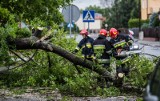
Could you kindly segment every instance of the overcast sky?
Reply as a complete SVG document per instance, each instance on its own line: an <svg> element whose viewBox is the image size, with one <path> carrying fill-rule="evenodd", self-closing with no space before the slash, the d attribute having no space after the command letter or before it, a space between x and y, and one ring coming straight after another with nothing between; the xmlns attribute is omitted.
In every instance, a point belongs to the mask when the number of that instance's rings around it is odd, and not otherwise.
<svg viewBox="0 0 160 101"><path fill-rule="evenodd" d="M92 5L100 6L100 0L73 0L75 1L71 4L77 5L76 6L80 8L78 9L84 9L89 6Z"/></svg>

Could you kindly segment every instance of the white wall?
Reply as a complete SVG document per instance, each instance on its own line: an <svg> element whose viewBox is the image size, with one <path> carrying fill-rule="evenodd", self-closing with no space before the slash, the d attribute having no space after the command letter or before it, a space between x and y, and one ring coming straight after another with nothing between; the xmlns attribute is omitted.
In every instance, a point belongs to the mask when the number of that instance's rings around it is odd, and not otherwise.
<svg viewBox="0 0 160 101"><path fill-rule="evenodd" d="M89 29L92 30L97 30L98 29L99 30L102 26L102 20L95 20L95 22L90 22L89 25ZM80 30L84 29L88 29L88 22L83 22L82 15L81 13L79 20L76 22L75 23L79 28Z"/></svg>

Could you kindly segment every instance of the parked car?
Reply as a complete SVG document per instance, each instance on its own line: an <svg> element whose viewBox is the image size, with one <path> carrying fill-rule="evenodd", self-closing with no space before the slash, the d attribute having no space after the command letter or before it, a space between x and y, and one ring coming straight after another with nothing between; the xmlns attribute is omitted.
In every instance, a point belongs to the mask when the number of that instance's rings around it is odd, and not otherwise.
<svg viewBox="0 0 160 101"><path fill-rule="evenodd" d="M160 58L152 74L147 86L145 92L144 97L144 101L160 101Z"/></svg>

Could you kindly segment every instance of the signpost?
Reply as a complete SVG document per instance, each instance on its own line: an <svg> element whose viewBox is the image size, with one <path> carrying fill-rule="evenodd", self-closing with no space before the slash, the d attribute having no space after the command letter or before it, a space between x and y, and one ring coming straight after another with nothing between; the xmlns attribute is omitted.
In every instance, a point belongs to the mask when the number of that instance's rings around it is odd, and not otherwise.
<svg viewBox="0 0 160 101"><path fill-rule="evenodd" d="M71 36L71 28L73 27L72 23L74 23L79 19L80 15L80 11L78 7L74 5L68 5L70 6L65 6L67 7L63 8L62 13L64 17L65 22L69 23L68 26L70 29L70 38Z"/></svg>
<svg viewBox="0 0 160 101"><path fill-rule="evenodd" d="M88 22L88 32L89 30L89 22L94 22L95 20L95 11L91 10L84 10L83 13L83 22Z"/></svg>

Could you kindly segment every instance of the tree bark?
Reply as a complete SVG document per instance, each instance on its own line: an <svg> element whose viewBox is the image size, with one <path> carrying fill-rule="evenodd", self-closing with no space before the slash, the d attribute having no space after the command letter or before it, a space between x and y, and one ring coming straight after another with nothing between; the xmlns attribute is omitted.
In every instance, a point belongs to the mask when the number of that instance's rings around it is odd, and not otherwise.
<svg viewBox="0 0 160 101"><path fill-rule="evenodd" d="M22 38L20 39L16 39L13 41L8 41L8 44L12 46L14 46L12 45L16 46L16 49L19 50L34 49L40 49L48 52L52 52L58 55L63 57L71 62L76 65L79 65L94 71L103 76L111 80L115 79L112 77L111 76L111 75L106 69L102 67L98 67L98 68L95 66L93 62L86 60L85 60L82 58L78 57L75 55L69 52L61 47L55 45L50 43L46 43L45 41L40 41L35 38Z"/></svg>

